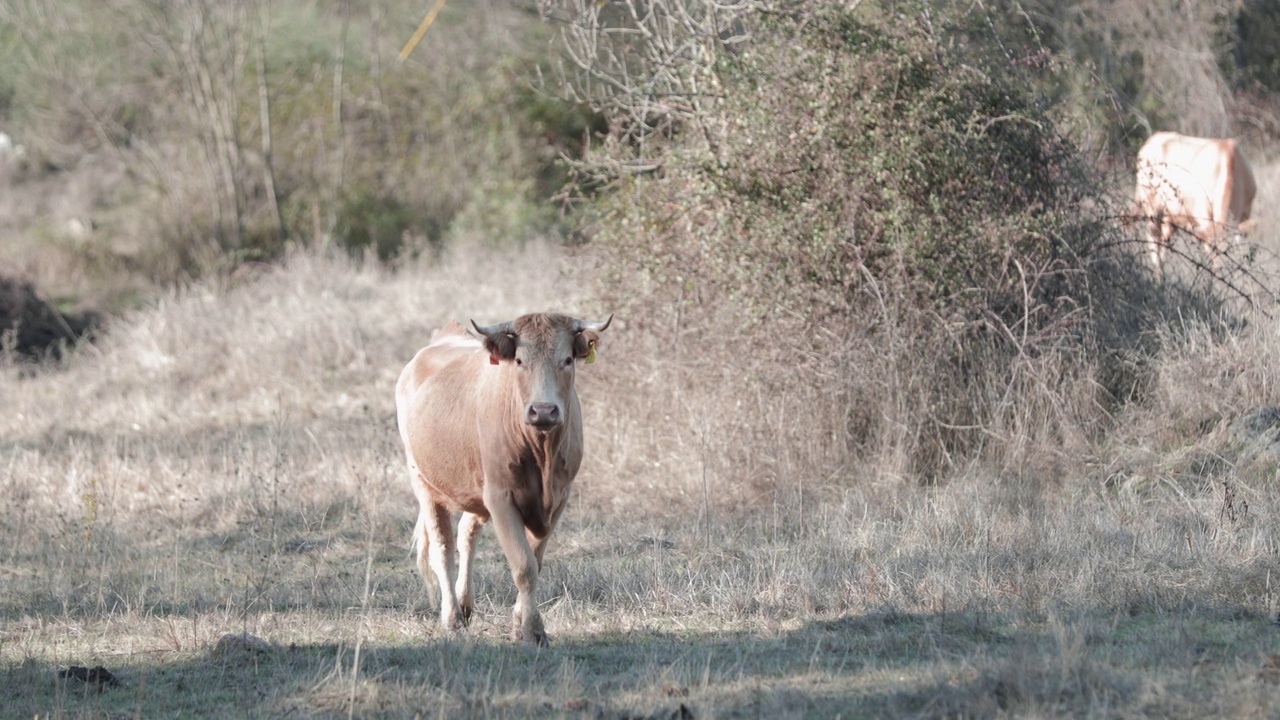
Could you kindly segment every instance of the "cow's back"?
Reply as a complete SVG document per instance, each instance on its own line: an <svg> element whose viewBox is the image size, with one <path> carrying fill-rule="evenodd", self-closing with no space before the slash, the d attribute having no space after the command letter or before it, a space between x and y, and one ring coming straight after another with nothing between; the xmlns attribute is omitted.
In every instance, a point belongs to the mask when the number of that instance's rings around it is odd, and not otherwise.
<svg viewBox="0 0 1280 720"><path fill-rule="evenodd" d="M401 436L410 463L438 501L453 508L485 515L481 494L483 477L481 470L477 428L482 404L488 391L481 372L487 365L487 357L479 340L469 334L458 323L451 323L434 334L431 343L419 351L401 373L396 387L397 417Z"/></svg>
<svg viewBox="0 0 1280 720"><path fill-rule="evenodd" d="M1218 149L1207 141L1170 132L1160 132L1155 134L1144 144L1139 153L1139 183L1147 187L1155 209L1175 217L1187 219L1208 216L1210 189L1219 183Z"/></svg>
<svg viewBox="0 0 1280 720"><path fill-rule="evenodd" d="M1240 222L1247 219L1256 187L1250 170L1235 140L1191 137L1169 132L1157 132L1139 150L1137 197L1142 214L1167 216L1176 224L1194 232L1209 241L1221 234L1225 224Z"/></svg>

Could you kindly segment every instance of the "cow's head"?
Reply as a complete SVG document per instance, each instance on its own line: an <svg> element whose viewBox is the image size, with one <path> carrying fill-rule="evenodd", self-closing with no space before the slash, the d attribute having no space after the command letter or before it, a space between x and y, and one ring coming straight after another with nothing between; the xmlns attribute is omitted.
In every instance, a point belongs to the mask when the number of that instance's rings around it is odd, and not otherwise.
<svg viewBox="0 0 1280 720"><path fill-rule="evenodd" d="M540 431L549 431L563 424L567 405L572 395L576 360L593 357L600 335L610 324L612 315L602 323L589 323L565 315L549 314L531 314L522 316L513 321L489 326L480 326L472 321L473 326L481 335L491 363L502 366L503 370L511 373L521 405L523 422Z"/></svg>

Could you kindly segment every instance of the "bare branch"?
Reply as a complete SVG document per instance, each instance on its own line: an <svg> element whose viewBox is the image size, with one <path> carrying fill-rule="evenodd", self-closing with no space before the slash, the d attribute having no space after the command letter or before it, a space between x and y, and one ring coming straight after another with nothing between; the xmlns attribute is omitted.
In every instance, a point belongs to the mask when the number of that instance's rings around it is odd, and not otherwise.
<svg viewBox="0 0 1280 720"><path fill-rule="evenodd" d="M558 38L563 58L561 84L566 95L608 115L621 143L608 145L625 156L589 158L586 163L616 164L614 175L631 174L635 168L657 167L645 154L649 139L685 124L695 124L710 151L715 152L720 145L718 134L724 130L706 122L706 103L717 100L716 62L725 48L747 41L746 18L758 10L755 0L712 2L705 0L622 0L604 4L589 0L547 0L542 6L543 16L558 25Z"/></svg>

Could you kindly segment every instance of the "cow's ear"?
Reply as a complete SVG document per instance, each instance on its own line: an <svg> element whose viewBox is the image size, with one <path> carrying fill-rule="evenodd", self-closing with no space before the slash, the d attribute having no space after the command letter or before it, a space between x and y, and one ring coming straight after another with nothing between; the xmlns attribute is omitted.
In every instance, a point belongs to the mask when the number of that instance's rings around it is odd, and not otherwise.
<svg viewBox="0 0 1280 720"><path fill-rule="evenodd" d="M483 341L485 349L489 352L491 364L497 364L502 360L510 360L514 358L516 353L516 336L508 333L493 333L485 336Z"/></svg>
<svg viewBox="0 0 1280 720"><path fill-rule="evenodd" d="M600 335L596 332L592 330L584 330L574 335L574 354L577 359L588 359L593 362L599 343Z"/></svg>

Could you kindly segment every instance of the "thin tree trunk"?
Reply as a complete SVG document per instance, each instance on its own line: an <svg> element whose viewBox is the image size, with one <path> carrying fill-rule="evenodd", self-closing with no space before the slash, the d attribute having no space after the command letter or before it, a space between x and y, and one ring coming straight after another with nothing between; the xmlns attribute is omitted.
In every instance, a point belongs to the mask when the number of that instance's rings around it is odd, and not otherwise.
<svg viewBox="0 0 1280 720"><path fill-rule="evenodd" d="M259 19L256 47L259 102L263 163L263 179L270 210L276 221L280 240L283 244L288 238L287 227L281 212L274 178L269 93L265 52L265 36L269 30L270 8L269 2L264 3ZM264 21L262 14L267 15Z"/></svg>
<svg viewBox="0 0 1280 720"><path fill-rule="evenodd" d="M332 119L336 137L335 156L333 166L333 192L335 199L341 197L344 183L345 159L345 134L342 115L343 95L343 79L350 12L349 0L343 0L341 7L342 17L341 30L339 36L334 69ZM336 218L332 218L330 224L331 230L336 224ZM331 202L331 210L337 207L337 202Z"/></svg>
<svg viewBox="0 0 1280 720"><path fill-rule="evenodd" d="M370 9L370 29L369 36L371 69L373 77L372 91L379 118L379 137L385 141L388 122L388 113L383 94L383 78L381 64L381 54L380 35L385 14L381 2L372 2Z"/></svg>
<svg viewBox="0 0 1280 720"><path fill-rule="evenodd" d="M243 246L243 190L239 175L240 151L235 122L237 104L234 90L237 65L230 28L223 48L219 43L217 23L208 4L202 0L195 0L188 5L189 34L184 60L188 65L192 95L198 108L207 119L211 147L207 148L218 177L216 196L218 224L227 246L237 249Z"/></svg>
<svg viewBox="0 0 1280 720"><path fill-rule="evenodd" d="M203 18L193 3L187 3L185 24L181 46L175 49L187 86L188 95L200 118L204 119L200 132L207 170L207 178L212 199L215 229L219 242L223 242L229 215L225 193L225 170L222 155L218 147L216 114L212 108L212 103L207 85L202 78L200 55L196 47L201 41Z"/></svg>

